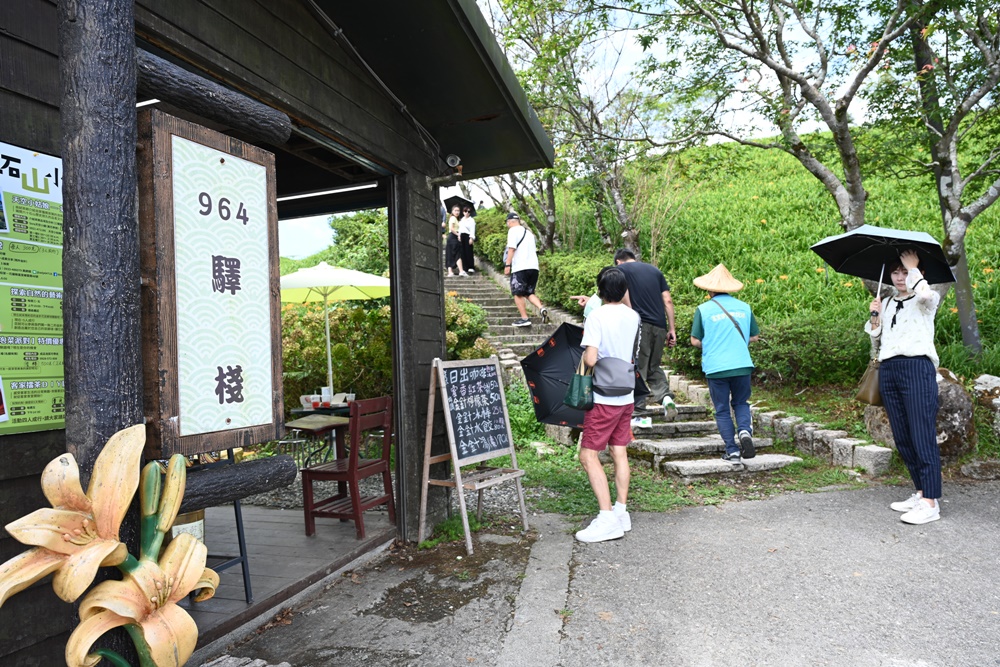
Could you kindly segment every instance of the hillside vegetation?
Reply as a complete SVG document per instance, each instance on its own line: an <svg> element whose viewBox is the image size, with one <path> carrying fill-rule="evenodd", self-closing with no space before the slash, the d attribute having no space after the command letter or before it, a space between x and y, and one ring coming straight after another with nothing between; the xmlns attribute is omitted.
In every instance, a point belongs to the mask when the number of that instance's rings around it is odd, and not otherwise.
<svg viewBox="0 0 1000 667"><path fill-rule="evenodd" d="M861 280L831 271L808 246L840 231L836 207L821 185L792 158L784 153L728 144L689 149L674 161L672 177L665 162L636 166L637 196L648 200L640 220L642 258L657 264L667 277L676 307L679 347L673 354L675 366L695 372L699 357L687 343L694 308L707 297L690 282L722 261L746 286L739 296L753 306L762 330L762 341L753 348L760 381L807 385L855 383L861 375L870 347L862 331L870 297ZM976 219L967 236L968 255L985 352L980 359L969 359L962 345L952 291L947 294L938 313L936 342L942 365L969 379L983 373L1000 374L1000 304L995 269L1000 266L1000 209L993 208ZM593 211L577 203L571 187L561 192L559 225L564 241L563 249L543 257L539 291L543 301L579 311L568 295L593 292L595 271L611 261L597 234ZM868 178L867 224L928 232L939 240L942 235L941 219L931 181L877 176ZM491 258L501 246L502 217L482 215L481 250ZM667 210L669 205L682 207L674 217L650 213Z"/></svg>

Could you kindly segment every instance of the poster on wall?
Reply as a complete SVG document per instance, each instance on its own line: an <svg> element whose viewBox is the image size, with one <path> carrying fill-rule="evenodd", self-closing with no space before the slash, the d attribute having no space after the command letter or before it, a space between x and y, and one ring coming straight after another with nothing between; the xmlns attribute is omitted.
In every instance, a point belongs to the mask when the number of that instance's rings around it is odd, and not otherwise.
<svg viewBox="0 0 1000 667"><path fill-rule="evenodd" d="M62 161L58 158L0 142L0 435L63 428L65 415L63 354L62 199Z"/></svg>

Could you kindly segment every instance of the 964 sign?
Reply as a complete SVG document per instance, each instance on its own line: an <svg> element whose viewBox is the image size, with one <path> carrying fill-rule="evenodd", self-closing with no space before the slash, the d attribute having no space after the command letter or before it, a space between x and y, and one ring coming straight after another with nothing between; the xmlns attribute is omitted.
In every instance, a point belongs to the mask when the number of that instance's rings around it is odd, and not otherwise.
<svg viewBox="0 0 1000 667"><path fill-rule="evenodd" d="M154 151L170 176L170 197L156 201L163 209L154 216L156 281L160 300L158 369L154 388L147 378L147 394L158 393L153 403L158 410L156 425L162 433L161 457L175 453L192 454L273 439L280 429L280 321L277 282L277 232L273 154L150 109ZM163 304L164 296L172 296L172 303Z"/></svg>
<svg viewBox="0 0 1000 667"><path fill-rule="evenodd" d="M213 208L212 196L207 192L200 192L198 198L201 208L198 213L203 216L208 216L212 214ZM221 197L218 201L218 208L217 213L219 218L225 221L229 220L232 216L231 201L225 197ZM238 202L238 209L236 213L236 219L241 221L245 226L249 221L247 211L243 202Z"/></svg>

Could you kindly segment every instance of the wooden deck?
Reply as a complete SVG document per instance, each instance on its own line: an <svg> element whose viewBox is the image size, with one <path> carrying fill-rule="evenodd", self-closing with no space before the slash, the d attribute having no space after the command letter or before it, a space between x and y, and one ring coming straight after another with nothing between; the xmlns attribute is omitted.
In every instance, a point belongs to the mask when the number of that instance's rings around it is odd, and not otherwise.
<svg viewBox="0 0 1000 667"><path fill-rule="evenodd" d="M366 553L395 538L396 530L384 512L370 511L365 513L366 539L357 540L354 522L318 518L315 536L305 536L303 510L286 510L249 506L242 506L254 600L249 606L245 600L241 566L236 565L220 573L220 586L213 599L195 604L183 599L180 604L190 612L199 627L199 649L232 631ZM239 551L232 505L206 509L206 541L211 556L236 556ZM210 558L209 565L218 561Z"/></svg>

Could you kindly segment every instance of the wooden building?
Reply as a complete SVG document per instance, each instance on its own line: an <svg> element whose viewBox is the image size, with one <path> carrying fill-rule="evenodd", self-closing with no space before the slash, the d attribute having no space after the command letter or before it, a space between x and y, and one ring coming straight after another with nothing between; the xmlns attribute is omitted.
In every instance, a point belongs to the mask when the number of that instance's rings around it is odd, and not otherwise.
<svg viewBox="0 0 1000 667"><path fill-rule="evenodd" d="M375 207L388 208L392 285L399 531L404 538L416 538L422 446L431 360L445 355L439 187L454 173L445 158L458 155L465 178L550 166L554 151L474 0L388 0L379 3L330 0L141 0L125 2L126 29L134 25L135 48L289 116L292 125L288 140L263 141L248 130L181 103L162 101L156 105L164 111L261 146L276 155L278 210L281 218ZM0 3L0 142L62 157L80 122L67 116L68 91L91 94L86 81L67 80L67 42L107 1L6 0ZM68 448L74 452L76 434L89 427L82 399L75 406L67 388L67 429L0 436L0 526L46 504L38 485L43 465ZM0 665L58 665L73 613L44 583L9 600L0 611ZM79 284L71 302L71 267L65 258L67 321L99 332L90 315L100 295ZM101 372L105 358L66 332L67 384L73 384L72 369L82 361ZM90 388L95 406L116 399L98 371ZM0 563L24 549L0 529ZM112 55L83 50L74 54L95 67ZM149 101L140 61L138 93L127 105ZM124 56L119 74L135 70ZM82 201L72 202L79 210L96 204ZM111 204L130 205L125 194ZM127 186L135 173L122 174Z"/></svg>

